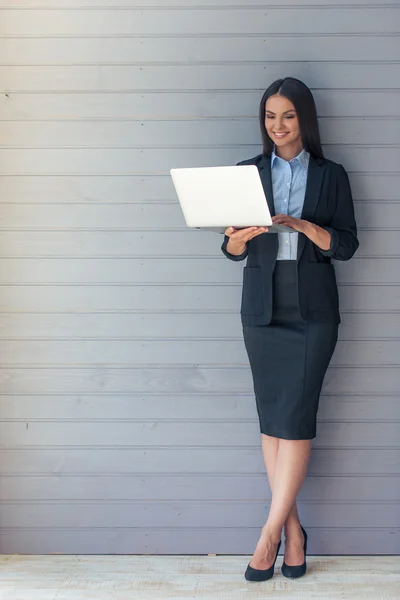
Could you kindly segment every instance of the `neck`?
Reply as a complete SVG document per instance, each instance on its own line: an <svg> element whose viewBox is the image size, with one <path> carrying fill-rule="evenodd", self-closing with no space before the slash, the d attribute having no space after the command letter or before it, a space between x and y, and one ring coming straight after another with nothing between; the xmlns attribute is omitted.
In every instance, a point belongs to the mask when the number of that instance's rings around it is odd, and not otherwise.
<svg viewBox="0 0 400 600"><path fill-rule="evenodd" d="M297 143L291 144L280 148L275 145L275 154L279 157L287 161L289 161L299 155L303 148L302 142L300 141Z"/></svg>

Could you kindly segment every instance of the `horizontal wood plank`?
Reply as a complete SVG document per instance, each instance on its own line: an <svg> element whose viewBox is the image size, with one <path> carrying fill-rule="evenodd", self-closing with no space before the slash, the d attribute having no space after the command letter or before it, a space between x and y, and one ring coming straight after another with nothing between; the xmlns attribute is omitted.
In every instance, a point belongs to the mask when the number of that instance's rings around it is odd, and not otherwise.
<svg viewBox="0 0 400 600"><path fill-rule="evenodd" d="M237 314L220 312L211 314L198 312L194 315L183 313L162 314L120 313L111 314L103 313L63 313L59 314L33 313L0 313L0 339L16 339L45 338L51 343L52 338L81 339L115 339L138 338L156 339L175 338L183 340L194 338L205 339L223 338L227 340L242 340L242 329L240 319ZM400 339L400 312L384 313L356 313L342 313L342 322L339 329L339 339L346 340Z"/></svg>
<svg viewBox="0 0 400 600"><path fill-rule="evenodd" d="M259 63L248 64L244 61L236 64L201 64L193 65L189 62L182 65L176 65L172 63L140 66L140 60L135 66L16 66L0 66L0 79L9 92L27 91L98 92L166 90L170 91L224 90L260 90L260 82L274 81L282 76L282 63L269 63L267 57L261 57ZM399 80L400 70L400 63L392 62L371 63L355 62L331 62L328 69L325 62L285 62L285 70L306 82L308 86L329 89L341 88L366 89L398 88L394 83ZM65 28L70 36L73 32L74 15L69 13L69 18L63 19L61 25ZM384 14L385 26L392 31L398 31L397 22L389 20L386 12L379 9L377 14ZM195 14L190 11L188 15L194 26L198 27ZM4 31L3 20L0 25L0 36ZM325 23L329 23L328 15L324 14ZM40 34L39 22L35 31ZM12 32L6 24L8 36ZM29 28L34 27L29 18ZM348 25L353 27L353 23L348 20ZM370 77L373 68L374 78ZM377 21L373 26L379 28ZM355 23L362 22L357 18Z"/></svg>
<svg viewBox="0 0 400 600"><path fill-rule="evenodd" d="M185 476L171 475L167 476L159 475L122 476L122 475L89 476L86 474L80 477L76 476L64 477L56 475L44 477L14 476L4 477L0 493L0 500L8 501L63 500L90 500L103 501L136 500L140 501L159 500L226 500L269 501L271 497L265 474L255 475L193 475ZM329 502L344 501L364 501L366 497L371 502L394 502L400 499L400 480L398 476L375 477L367 476L328 476L322 477L308 476L299 495L299 501Z"/></svg>
<svg viewBox="0 0 400 600"><path fill-rule="evenodd" d="M57 121L10 121L3 123L0 132L0 146L43 147L97 147L162 146L192 146L195 142L197 146L208 145L258 145L260 141L260 130L258 118L244 118L208 119L204 118L195 120L182 119L178 120L119 120L75 121L71 120ZM321 138L325 144L360 144L365 145L398 144L400 136L400 118L384 119L357 119L325 118L320 120Z"/></svg>
<svg viewBox="0 0 400 600"><path fill-rule="evenodd" d="M221 257L221 244L224 238L218 233L188 229L172 232L164 230L144 231L129 230L125 231L104 231L54 230L0 231L0 249L1 257L94 257L102 258L117 257L159 256L178 257ZM398 243L399 231L395 227L392 231L376 230L359 232L360 247L356 254L360 257L398 257L400 253Z"/></svg>
<svg viewBox="0 0 400 600"><path fill-rule="evenodd" d="M184 393L231 394L252 394L253 390L250 372L248 367L241 368L237 366L211 368L203 365L183 366L162 366L125 367L103 364L95 366L79 366L74 365L33 367L28 365L20 366L3 366L0 375L1 393L6 394L41 394L122 393L143 393L180 394ZM384 394L400 395L399 369L395 368L367 366L354 368L329 368L324 381L324 393L338 395L345 394L374 394L378 397Z"/></svg>
<svg viewBox="0 0 400 600"><path fill-rule="evenodd" d="M61 38L0 38L0 64L34 65L128 64L139 60L144 63L151 62L174 62L191 61L194 65L198 62L244 61L258 61L266 59L270 62L277 61L292 61L294 56L300 61L326 60L331 61L363 61L392 60L399 49L398 36L392 35L345 36L332 34L328 36L289 35L257 36L236 35L220 37L202 36L196 33L195 37L117 37L106 37L99 43L99 37Z"/></svg>
<svg viewBox="0 0 400 600"><path fill-rule="evenodd" d="M87 119L147 119L168 117L173 118L213 118L242 117L253 118L257 116L258 107L263 91L260 86L263 81L257 83L256 90L239 89L234 91L199 90L194 93L179 92L166 89L162 93L162 105L160 105L160 94L152 92L110 92L106 94L86 93L75 93L62 90L58 93L45 92L39 93L10 93L0 96L1 113L4 119L12 120ZM381 114L381 90L334 89L324 90L317 87L313 92L320 119L328 117L351 118L376 117ZM400 116L400 90L388 89L385 93L385 115ZM225 108L229 102L229 115Z"/></svg>
<svg viewBox="0 0 400 600"><path fill-rule="evenodd" d="M251 10L243 10L243 6L237 9L232 6L227 19L227 12L214 7L210 10L179 10L170 11L160 8L157 12L157 26L154 22L154 12L150 10L113 10L112 8L87 12L61 9L51 12L51 19L48 10L44 9L12 11L4 8L0 28L0 35L29 35L34 31L36 35L66 35L70 36L83 35L148 35L161 34L174 35L206 33L231 34L260 33L264 35L268 33L313 33L317 27L318 33L362 33L366 32L389 33L398 31L398 6L387 6L384 11L376 7L363 7L363 19L360 19L360 10L351 6L344 11L347 18L343 18L343 7L327 6L321 9L315 8L305 8L297 12L297 18L293 19L291 12L292 8L284 8L267 11L262 7Z"/></svg>
<svg viewBox="0 0 400 600"><path fill-rule="evenodd" d="M254 156L259 154L261 150L259 144L252 146L223 147L183 148L119 148L18 148L0 149L1 175L22 175L45 174L49 175L78 174L83 175L87 174L98 175L104 173L111 175L141 173L164 174L174 167L197 167L235 164L245 156ZM332 146L326 152L327 158L345 165L347 169L364 172L371 171L384 173L396 172L400 159L400 146L390 147Z"/></svg>
<svg viewBox="0 0 400 600"><path fill-rule="evenodd" d="M243 448L229 447L188 447L183 449L174 447L144 447L134 448L130 446L120 448L86 447L84 453L81 447L71 446L59 448L54 446L45 448L30 446L29 451L24 447L8 447L2 450L2 475L77 475L84 474L99 475L110 474L117 475L124 474L128 475L152 473L165 474L206 474L266 474L259 439L256 446ZM317 438L314 443L307 476L326 476L328 468L330 476L355 475L378 475L383 476L400 475L400 463L397 450L390 448L324 448L323 441ZM378 398L376 403L381 404L382 400ZM323 398L322 404L328 404ZM233 396L232 404L236 403Z"/></svg>
<svg viewBox="0 0 400 600"><path fill-rule="evenodd" d="M190 394L178 396L167 394L158 396L146 395L85 395L85 394L61 396L54 395L36 396L30 394L24 395L0 396L1 414L1 421L75 421L96 422L131 421L135 422L154 421L215 421L215 426L220 422L258 422L253 394L208 396L207 393ZM400 407L397 398L392 396L360 395L322 395L318 415L321 422L328 420L335 421L400 421Z"/></svg>
<svg viewBox="0 0 400 600"><path fill-rule="evenodd" d="M210 553L225 554L252 554L260 534L260 524L257 528L244 530L236 528L207 529L203 528L196 530L158 529L154 531L123 528L119 529L45 530L3 530L0 534L0 547L3 552L23 554L37 554L40 547L40 554L60 553L65 554L126 554L148 554L151 548L153 555L178 554L206 554ZM362 527L358 529L308 528L310 536L309 555L327 555L360 554L371 555L372 547L375 555L381 554L398 555L400 545L400 530L395 527L382 529ZM94 594L87 597L91 600L110 600L111 589L104 590L103 582L96 573L91 588ZM379 582L379 593L386 593L389 600L397 600L397 584L386 580ZM333 586L338 587L338 575L334 569L334 577L327 583L318 583L318 591L327 597ZM226 582L216 584L214 575L205 587L209 594L217 592L216 598L220 598ZM235 576L239 573L241 584L237 587L239 594L243 588L243 570L248 562L248 557L245 557L235 571ZM27 595L21 600L32 600L32 577L27 587ZM53 600L55 589L51 588L51 595L45 596L41 591L40 600ZM357 595L365 582L365 568L357 588ZM229 594L233 593L232 574L229 573ZM311 596L315 587L314 578L308 592ZM133 583L129 581L125 588L131 593ZM324 579L326 576L326 568L325 564L322 568ZM115 590L115 578L109 588ZM192 577L186 585L192 589ZM395 571L395 565L388 571L392 575ZM216 568L220 578L220 567ZM340 596L336 596L335 600L341 600ZM329 564L333 561L330 555Z"/></svg>
<svg viewBox="0 0 400 600"><path fill-rule="evenodd" d="M127 366L145 364L164 364L179 365L189 363L214 365L229 364L248 365L248 359L242 339L234 340L198 340L150 339L144 338L136 340L117 339L103 340L71 340L67 338L62 340L4 340L1 344L3 366L11 364L26 364L45 365L51 363L55 365L64 365L68 363L79 365L107 363ZM331 362L333 366L349 367L358 366L387 366L400 367L400 340L347 341L339 340Z"/></svg>
<svg viewBox="0 0 400 600"><path fill-rule="evenodd" d="M59 204L70 203L100 204L104 202L115 204L119 203L172 202L176 203L177 199L170 175L113 175L109 176L99 175L7 175L0 176L0 181L3 202L24 204L47 202ZM350 172L349 176L355 200L377 202L378 200L399 201L398 190L400 183L400 175L396 173L370 173L366 172L358 173ZM242 152L238 160L252 156L251 153Z"/></svg>
<svg viewBox="0 0 400 600"><path fill-rule="evenodd" d="M285 7L303 10L315 5L319 9L326 5L321 5L321 0L311 0L301 3L297 0L283 0L277 5L275 0L265 0L261 5L256 3L243 6L243 0L215 0L211 6L208 0L190 0L185 3L179 3L175 0L148 0L144 5L143 0L120 0L118 7L128 9L153 10L161 7L174 10L178 7L183 10L185 9L190 10L196 7L203 7L213 11L213 8L223 8L230 10L232 6L242 10L258 10L262 7L268 7L269 11ZM76 10L76 8L93 10L104 9L111 9L117 7L108 0L74 0L73 6L66 0L16 0L11 4L10 0L0 0L0 8L9 10L14 9L37 9L42 10L43 8L52 9L67 9ZM376 6L378 0L352 0L352 6ZM385 6L397 6L397 0L385 0Z"/></svg>
<svg viewBox="0 0 400 600"><path fill-rule="evenodd" d="M249 505L232 499L229 503L223 502L201 502L125 503L68 503L0 503L0 519L3 526L15 531L29 529L41 523L44 530L56 528L66 529L95 528L137 528L150 530L172 527L178 529L192 528L194 523L201 528L219 528L223 522L225 528L236 528L241 529L256 528L265 522L270 506L269 502L253 502ZM373 523L374 528L391 528L398 519L398 505L394 503L339 503L327 502L323 504L315 503L304 503L299 507L302 517L302 523L305 528L323 528L333 521L336 528L362 528L367 523Z"/></svg>
<svg viewBox="0 0 400 600"><path fill-rule="evenodd" d="M37 421L0 423L0 446L39 446L43 445L64 446L73 443L83 447L92 445L117 446L131 445L166 446L225 446L234 443L236 447L254 445L259 442L260 433L258 421L238 423L234 422L213 422L209 420L189 422L166 422L155 419L154 421L132 422L95 422L43 422ZM319 431L319 444L323 443L324 447L349 448L363 445L368 438L370 447L399 446L400 432L400 422L361 422L357 423L347 422L320 422L318 427ZM400 449L396 453L400 458Z"/></svg>
<svg viewBox="0 0 400 600"><path fill-rule="evenodd" d="M0 289L0 311L59 312L72 312L143 311L147 312L186 311L232 311L239 312L240 306L241 287L230 285L221 286L215 285L204 286L164 285L162 298L155 291L159 286L150 284L141 286L62 286L19 286L9 285ZM357 286L344 285L340 287L340 308L345 311L353 311L394 312L398 310L400 299L400 286L392 285L361 285Z"/></svg>
<svg viewBox="0 0 400 600"><path fill-rule="evenodd" d="M115 204L81 203L47 204L43 203L29 204L7 203L5 197L0 205L0 221L1 229L79 229L88 229L92 230L101 229L147 229L151 230L158 229L169 231L178 228L187 229L178 200L174 202ZM365 228L378 230L389 228L400 227L400 202L391 202L378 199L375 203L356 199L355 207L357 226L361 229Z"/></svg>

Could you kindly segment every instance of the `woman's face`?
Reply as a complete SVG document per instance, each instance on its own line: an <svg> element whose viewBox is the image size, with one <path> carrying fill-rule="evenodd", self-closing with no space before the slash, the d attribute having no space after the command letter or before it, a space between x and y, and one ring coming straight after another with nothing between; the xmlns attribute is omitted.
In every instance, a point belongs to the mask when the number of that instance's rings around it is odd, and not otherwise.
<svg viewBox="0 0 400 600"><path fill-rule="evenodd" d="M280 149L292 147L300 152L302 148L302 143L298 117L294 106L286 97L275 95L268 98L265 108L265 125L269 136L279 150Z"/></svg>

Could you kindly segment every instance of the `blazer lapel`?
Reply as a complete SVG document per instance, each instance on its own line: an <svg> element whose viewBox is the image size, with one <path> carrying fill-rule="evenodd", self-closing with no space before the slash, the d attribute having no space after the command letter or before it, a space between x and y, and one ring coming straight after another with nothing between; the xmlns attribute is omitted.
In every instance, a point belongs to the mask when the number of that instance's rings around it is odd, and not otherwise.
<svg viewBox="0 0 400 600"><path fill-rule="evenodd" d="M271 216L275 216L275 211L273 193L272 183L271 168L271 158L263 155L259 165L259 172L265 194L269 208Z"/></svg>
<svg viewBox="0 0 400 600"><path fill-rule="evenodd" d="M310 156L304 202L301 217L303 219L312 222L319 199L325 168L323 161L314 159ZM299 234L297 259L299 259L304 248L305 242L305 238L304 234Z"/></svg>

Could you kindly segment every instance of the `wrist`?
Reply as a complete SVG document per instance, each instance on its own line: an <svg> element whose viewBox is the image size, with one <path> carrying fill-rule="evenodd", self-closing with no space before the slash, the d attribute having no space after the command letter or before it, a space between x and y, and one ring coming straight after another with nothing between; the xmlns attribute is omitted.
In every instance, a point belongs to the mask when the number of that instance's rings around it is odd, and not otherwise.
<svg viewBox="0 0 400 600"><path fill-rule="evenodd" d="M246 249L246 243L242 242L238 242L230 238L226 248L229 253L235 255L240 255L244 253Z"/></svg>
<svg viewBox="0 0 400 600"><path fill-rule="evenodd" d="M315 234L315 225L309 221L303 220L303 229L302 233L303 233L308 237L310 238L314 236Z"/></svg>

